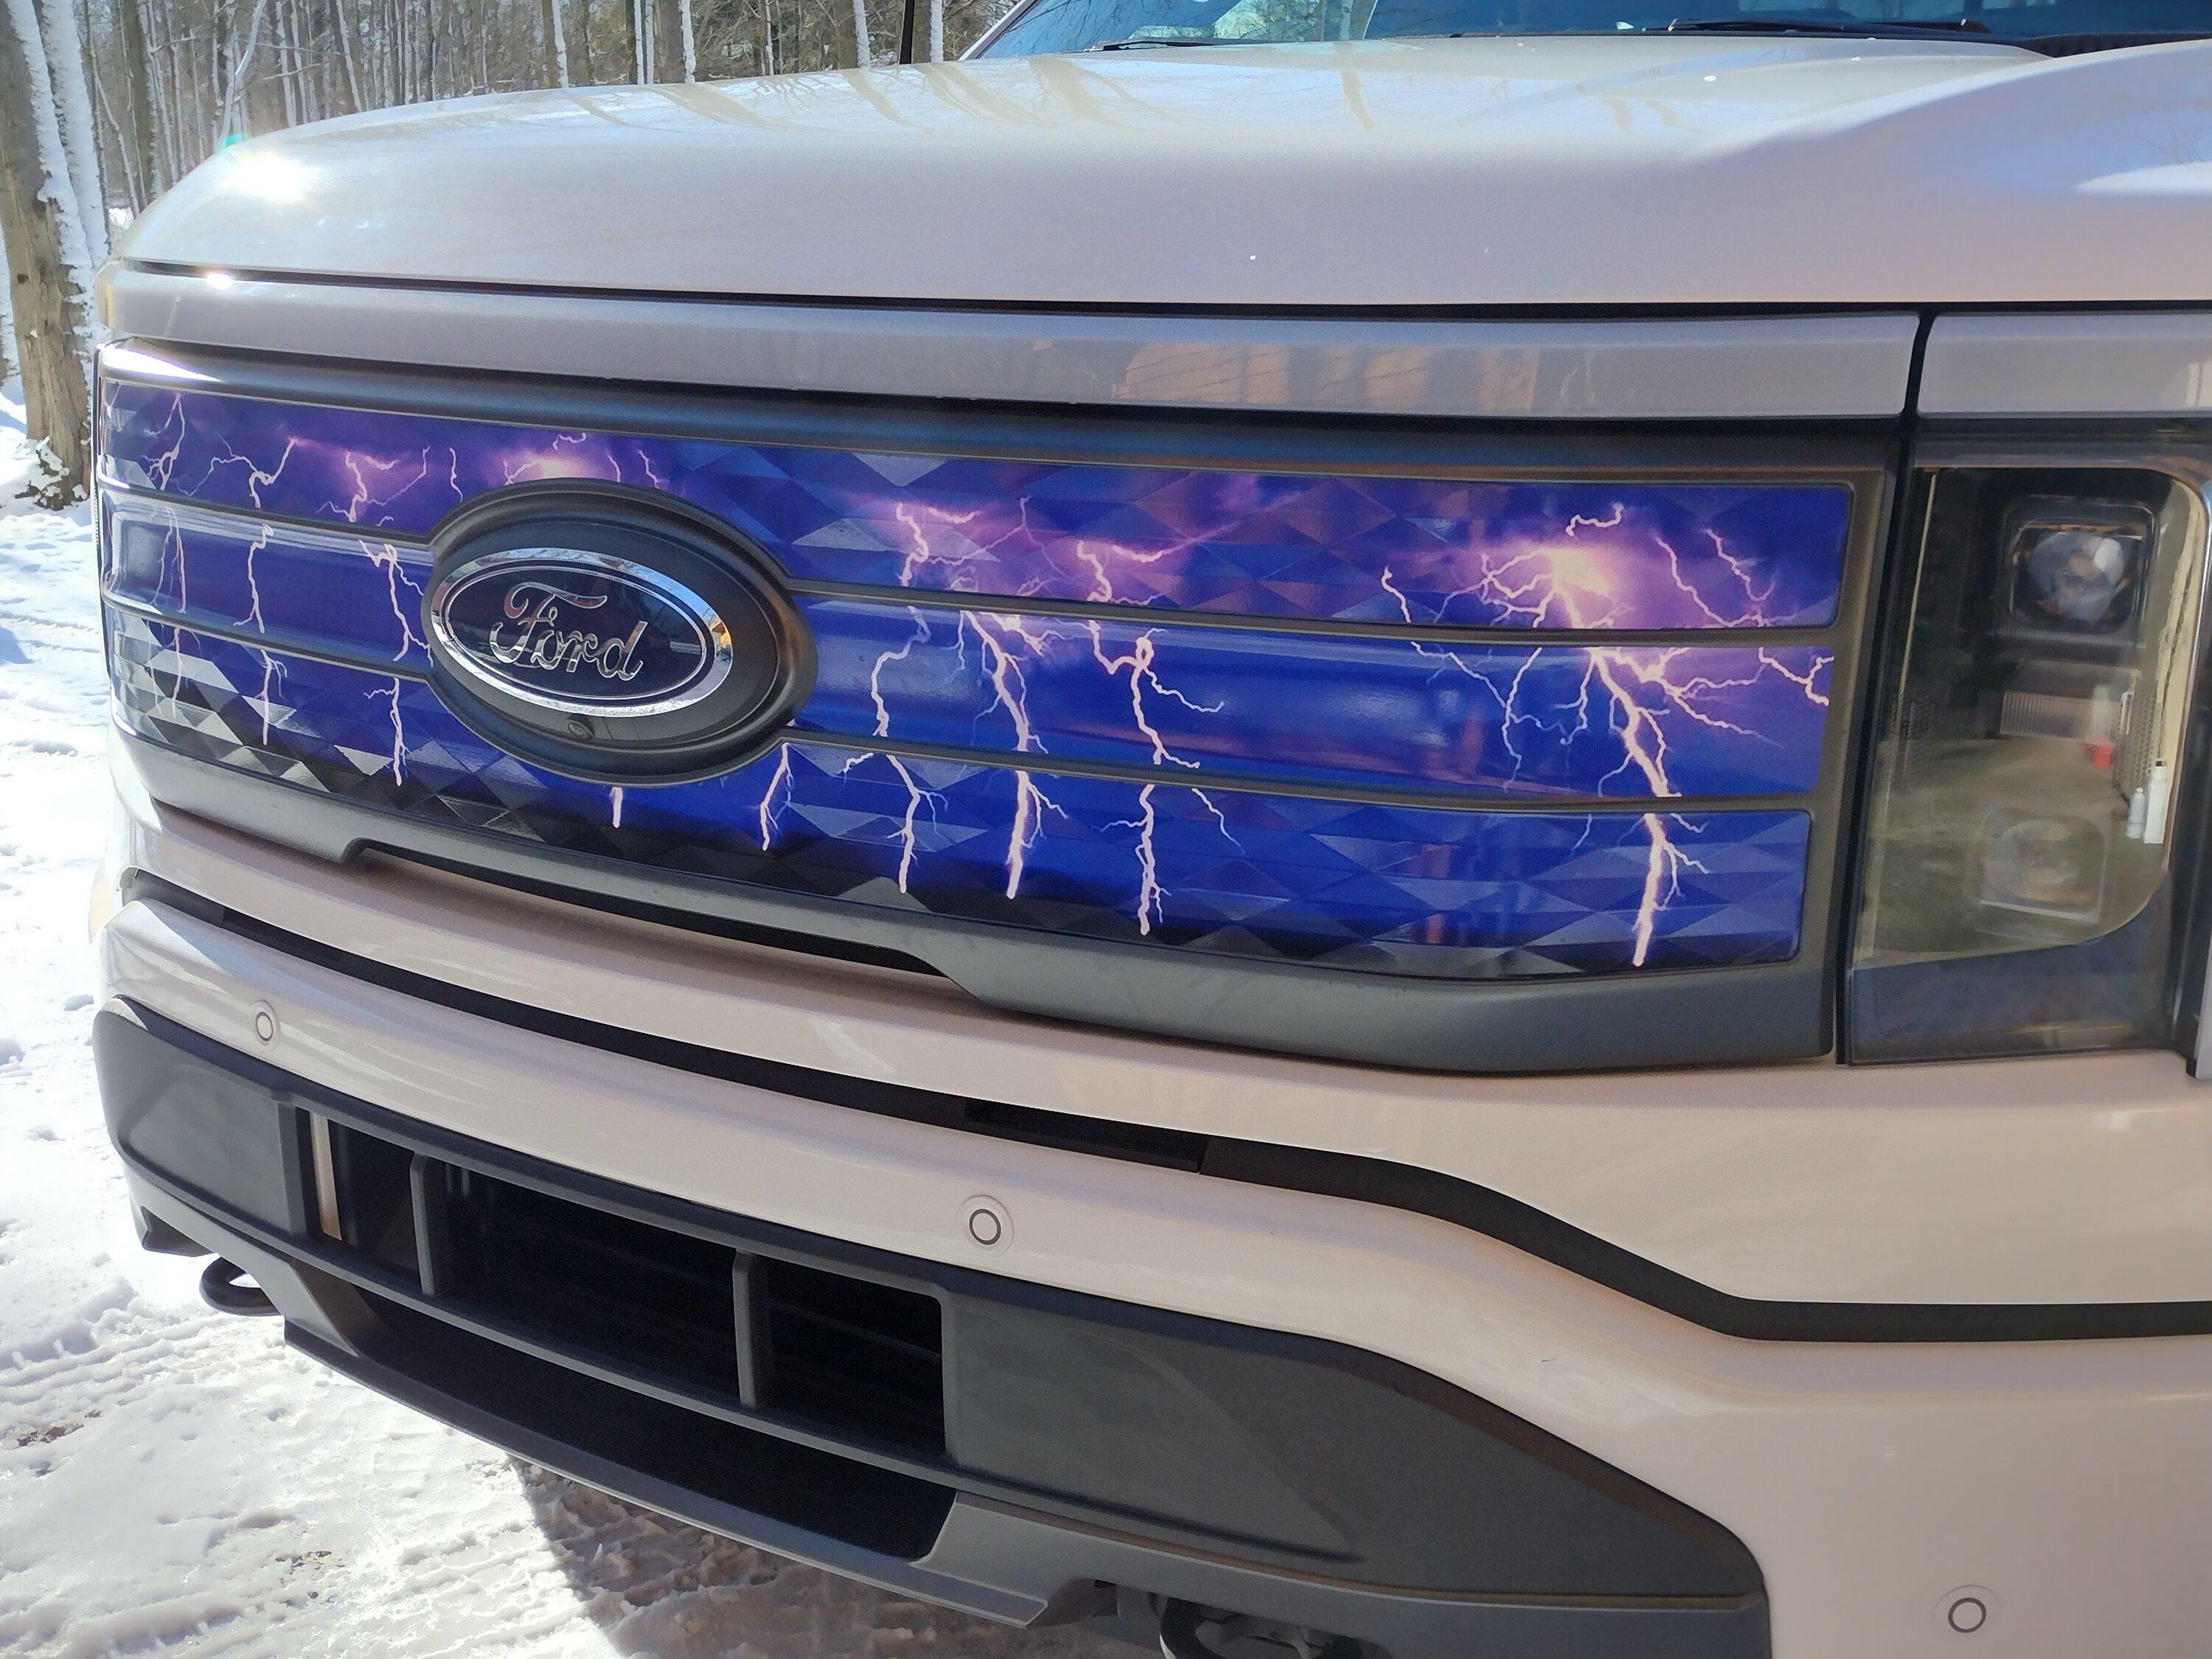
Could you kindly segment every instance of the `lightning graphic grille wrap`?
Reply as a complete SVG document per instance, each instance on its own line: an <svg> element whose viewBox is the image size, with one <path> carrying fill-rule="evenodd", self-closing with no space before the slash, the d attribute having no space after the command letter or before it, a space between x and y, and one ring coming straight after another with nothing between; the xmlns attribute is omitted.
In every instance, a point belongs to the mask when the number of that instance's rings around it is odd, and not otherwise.
<svg viewBox="0 0 2212 1659"><path fill-rule="evenodd" d="M1255 958L1462 979L1782 961L1798 949L1809 820L1796 801L1822 781L1835 619L1851 496L1841 484L1531 482L1261 472L919 455L585 432L283 403L111 380L103 386L103 556L118 719L137 734L208 760L352 800L487 832L732 882L915 913ZM724 776L684 784L588 785L526 763L473 736L433 691L422 613L434 557L425 536L453 510L496 489L555 479L609 481L681 501L732 526L785 571L817 649L818 676L785 742Z"/></svg>
<svg viewBox="0 0 2212 1659"><path fill-rule="evenodd" d="M485 745L446 712L427 684L301 658L284 659L275 691L264 690L263 651L114 611L110 624L119 716L129 729L184 752L324 793L511 837L713 877L886 908L1265 959L1463 979L1783 960L1795 950L1802 903L1807 817L1796 811L1666 814L1674 861L1662 904L1646 910L1651 843L1644 812L1449 811L1037 772L789 742L738 770L701 782L626 790L618 826L606 790L538 770ZM1010 891L1006 841L1026 790L1036 806Z"/></svg>
<svg viewBox="0 0 2212 1659"><path fill-rule="evenodd" d="M1834 616L1850 500L1843 486L1531 483L1061 464L619 435L307 405L110 381L104 391L104 465L114 483L278 515L419 538L466 501L515 483L562 479L622 483L673 495L732 525L801 580L1252 616L1506 628L1659 630L1823 625Z"/></svg>
<svg viewBox="0 0 2212 1659"><path fill-rule="evenodd" d="M817 689L794 723L811 734L1189 775L1474 795L1564 794L1623 798L1796 793L1813 787L1820 763L1832 653L1815 646L1480 644L1357 636L1299 636L1231 626L1046 617L812 596L801 601L819 656ZM317 654L422 674L428 666L417 612L430 580L430 551L418 544L265 521L185 504L124 497L107 503L110 594L158 615L183 617Z"/></svg>

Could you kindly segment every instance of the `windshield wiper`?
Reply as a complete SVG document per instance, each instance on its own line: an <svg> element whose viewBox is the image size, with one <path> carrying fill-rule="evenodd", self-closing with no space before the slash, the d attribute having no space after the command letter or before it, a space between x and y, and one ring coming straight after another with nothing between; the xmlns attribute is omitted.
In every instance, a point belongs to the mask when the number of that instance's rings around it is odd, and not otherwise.
<svg viewBox="0 0 2212 1659"><path fill-rule="evenodd" d="M1929 33L1990 35L1988 25L1978 19L1929 20L1806 18L1785 15L1736 14L1721 16L1677 19L1637 33L1799 33L1868 38L1910 37Z"/></svg>
<svg viewBox="0 0 2212 1659"><path fill-rule="evenodd" d="M1133 37L1096 43L1082 49L1087 52L1112 52L1154 47L1197 47L1262 44L1270 42L1231 40L1212 37L1185 37L1160 38Z"/></svg>

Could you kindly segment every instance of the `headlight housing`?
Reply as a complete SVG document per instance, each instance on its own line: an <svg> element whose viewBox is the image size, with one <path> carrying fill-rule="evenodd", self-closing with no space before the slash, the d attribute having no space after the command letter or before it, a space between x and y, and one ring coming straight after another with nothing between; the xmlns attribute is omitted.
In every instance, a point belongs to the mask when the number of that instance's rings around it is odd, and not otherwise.
<svg viewBox="0 0 2212 1659"><path fill-rule="evenodd" d="M2203 775L2196 701L2203 630L2212 443L2147 434L2140 442L2049 444L1952 438L1922 446L1911 500L1919 534L1907 540L1887 613L1845 1023L1849 1057L1863 1061L2033 1053L2172 1043L2194 1019L2182 1012L2201 976L2192 970L2194 867L2195 792Z"/></svg>

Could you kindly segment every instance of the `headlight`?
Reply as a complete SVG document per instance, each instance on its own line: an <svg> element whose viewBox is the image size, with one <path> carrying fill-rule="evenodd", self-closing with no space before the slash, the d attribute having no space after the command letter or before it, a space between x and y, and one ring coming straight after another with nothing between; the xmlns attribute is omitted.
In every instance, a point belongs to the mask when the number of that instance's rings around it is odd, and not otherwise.
<svg viewBox="0 0 2212 1659"><path fill-rule="evenodd" d="M2008 515L2006 540L2010 619L2019 628L2082 638L2108 637L2123 633L2135 618L2137 595L2154 543L2156 525L2148 510L2131 503L2036 497L2016 503Z"/></svg>
<svg viewBox="0 0 2212 1659"><path fill-rule="evenodd" d="M2187 973L2186 877L2173 836L2203 768L2189 764L2207 555L2206 490L2212 451L2175 446L1977 448L1960 441L1922 455L1915 494L1921 530L1888 608L1846 1017L1848 1055L1858 1061L2010 1054L2174 1042Z"/></svg>

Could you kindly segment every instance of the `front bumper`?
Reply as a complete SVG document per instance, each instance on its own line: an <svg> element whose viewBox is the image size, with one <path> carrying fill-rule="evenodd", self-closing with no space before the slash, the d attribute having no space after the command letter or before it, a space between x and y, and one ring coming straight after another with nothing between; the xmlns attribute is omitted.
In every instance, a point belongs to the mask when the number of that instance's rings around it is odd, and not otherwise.
<svg viewBox="0 0 2212 1659"><path fill-rule="evenodd" d="M102 950L110 994L333 1098L359 1101L409 1141L445 1136L720 1217L896 1259L902 1273L967 1269L995 1287L1076 1295L1376 1355L1510 1415L1724 1527L1758 1563L1773 1651L1786 1659L1904 1659L1956 1650L1937 1610L1959 1586L1987 1586L1996 1606L1980 1645L2002 1654L2199 1657L2212 1603L2201 1559L2212 1528L2212 1337L1975 1344L1747 1340L1704 1328L1486 1234L1400 1209L844 1107L609 1050L338 970L182 908L140 897L109 920ZM1536 1109L1442 1097L1481 1086L1177 1050L1069 1030L991 1021L1000 1071L979 1072L982 1019L886 972L805 968L732 945L709 983L692 940L520 899L497 913L426 877L334 869L174 818L125 830L125 862L356 954L644 1030L714 1016L732 1049L774 1050L866 1080L939 1076L1104 1117L1200 1117L1297 1140L1358 1133L1410 1161L1479 1163L1581 1218L1717 1279L1796 1290L1826 1267L1834 1284L1916 1261L1971 1293L2041 1274L2057 1294L2186 1291L2204 1264L2180 1240L2193 1162L2168 1157L2161 1202L2132 1211L2093 1189L2051 1211L2094 1267L2067 1267L2057 1231L2024 1243L1984 1225L1981 1248L1947 1258L1923 1230L1891 1260L1776 1199L1779 1189L1870 1194L1852 1135L1908 1115L1843 1100L1904 1075L1797 1071L1798 1157L1780 1156L1780 1115L1664 1100L1644 1109L1704 1149L1735 1149L1686 1203L1687 1165L1647 1159L1644 1180L1699 1224L1675 1235L1608 1196L1636 1114L1584 1096ZM948 1514L1052 1513L1020 1545L994 1533L981 1554L854 1557L744 1517L689 1511L762 1541L1008 1618L1057 1610L1066 1574L1286 1613L1279 1586L1342 1573L1253 1559L1243 1543L1051 1512L1001 1490L962 1498ZM396 1390L424 1386L369 1340L365 1297L406 1298L350 1279L314 1249L305 1215L258 1224L140 1170L133 1183L147 1209L261 1276L304 1341ZM2020 1190L2109 1176L2033 1127L2059 1115L2032 1090L2080 1085L2088 1061L2018 1063L2020 1135L1999 1177ZM528 1455L683 1511L683 1493L501 1425L438 1406ZM2113 1146L2182 1131L2187 1107L2106 1097L2087 1115ZM1161 1574L1188 1557L1257 1572L1262 1602ZM1929 1147L1970 1174L1967 1115L1929 1107ZM1012 1223L1002 1247L985 1252L967 1234L969 1200L986 1194ZM1910 1223L1928 1174L1899 1164L1887 1200ZM1062 1535L1105 1537L1137 1557L1070 1554ZM1301 1620L1322 1630L1380 1629L1340 1610ZM1709 1644L1721 1620L1668 1626ZM1519 1606L1528 1598L1460 1595L1455 1605ZM1517 1628L1502 1650L1545 1651Z"/></svg>
<svg viewBox="0 0 2212 1659"><path fill-rule="evenodd" d="M313 1085L125 1004L101 1014L95 1041L109 1123L143 1210L250 1271L279 1307L294 1346L377 1390L538 1462L698 1523L906 1592L1016 1623L1089 1615L1136 1619L1171 1600L1352 1639L1399 1659L1493 1651L1571 1659L1614 1653L1698 1659L1753 1659L1768 1652L1757 1567L1726 1531L1507 1414L1394 1363L1328 1344L1192 1319L875 1253L660 1198L439 1132Z"/></svg>

